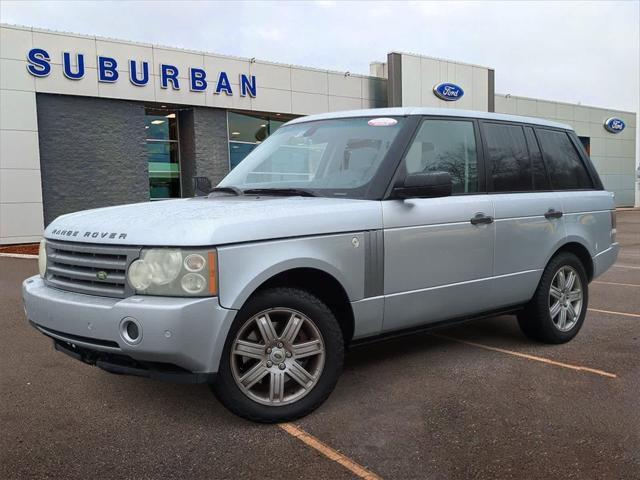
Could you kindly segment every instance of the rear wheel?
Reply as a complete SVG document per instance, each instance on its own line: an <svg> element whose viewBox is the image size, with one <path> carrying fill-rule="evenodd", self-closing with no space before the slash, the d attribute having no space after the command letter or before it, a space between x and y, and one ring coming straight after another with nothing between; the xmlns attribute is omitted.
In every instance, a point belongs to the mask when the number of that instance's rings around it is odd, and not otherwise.
<svg viewBox="0 0 640 480"><path fill-rule="evenodd" d="M584 267L581 262L574 254L567 252L561 252L553 258L546 267L534 296L523 312L518 315L519 325L527 337L546 343L563 343L572 339L578 332L582 326L586 313L588 301L588 280Z"/></svg>
<svg viewBox="0 0 640 480"><path fill-rule="evenodd" d="M221 361L214 391L222 403L233 412L251 420L263 422L280 422L294 419L307 414L319 406L332 391L342 368L343 354L343 342L341 330L332 312L320 299L305 291L293 288L273 288L256 293L240 311L229 333Z"/></svg>

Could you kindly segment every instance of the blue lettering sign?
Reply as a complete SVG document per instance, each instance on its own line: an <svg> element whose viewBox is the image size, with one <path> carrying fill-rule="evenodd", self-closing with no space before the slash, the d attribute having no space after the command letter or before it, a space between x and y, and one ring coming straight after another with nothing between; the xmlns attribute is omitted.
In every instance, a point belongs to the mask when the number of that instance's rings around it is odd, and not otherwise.
<svg viewBox="0 0 640 480"><path fill-rule="evenodd" d="M166 89L168 88L168 83L171 82L173 90L179 90L178 71L176 67L171 65L161 64L160 66L161 88Z"/></svg>
<svg viewBox="0 0 640 480"><path fill-rule="evenodd" d="M134 59L129 61L129 66L130 80L133 85L141 87L146 85L149 80L149 67L148 62L142 61L142 78L138 78L137 71L137 63Z"/></svg>
<svg viewBox="0 0 640 480"><path fill-rule="evenodd" d="M28 52L27 57L28 62L27 69L31 75L38 77L45 77L49 75L51 71L50 57L47 51L37 48L33 48Z"/></svg>
<svg viewBox="0 0 640 480"><path fill-rule="evenodd" d="M189 68L190 86L190 91L205 91L207 87L206 75L205 71L199 68Z"/></svg>
<svg viewBox="0 0 640 480"><path fill-rule="evenodd" d="M434 86L433 91L436 96L443 100L448 101L456 101L463 97L464 91L461 87L455 84L451 83L441 83Z"/></svg>
<svg viewBox="0 0 640 480"><path fill-rule="evenodd" d="M77 65L77 69L75 73L72 70L71 54L67 52L63 52L63 72L66 77L73 80L78 80L83 78L85 73L84 62L84 54L77 54L76 57Z"/></svg>
<svg viewBox="0 0 640 480"><path fill-rule="evenodd" d="M36 77L47 77L51 72L52 67L50 55L45 49L33 48L28 51L26 68L30 74ZM85 54L78 53L62 52L62 68L64 76L72 80L79 80L84 78L86 70ZM118 61L114 58L103 56L97 56L97 81L111 83L117 82L119 78ZM129 73L129 79L132 84L139 87L147 86L150 81L150 69L148 61L128 59ZM166 64L160 64L160 87L164 89L180 90L179 71L177 66ZM209 84L206 71L202 68L190 67L188 77L190 91L199 92L207 91ZM239 81L240 96L244 97L248 96L255 98L257 93L257 81L255 75L239 74ZM233 88L227 72L220 70L213 90L214 94L225 94L229 96L233 95ZM464 93L458 86L459 97Z"/></svg>
<svg viewBox="0 0 640 480"><path fill-rule="evenodd" d="M230 82L226 72L220 72L218 80L215 91L216 94L220 94L223 90L228 96L233 94Z"/></svg>
<svg viewBox="0 0 640 480"><path fill-rule="evenodd" d="M256 95L256 77L252 75L252 76L248 77L247 75L241 74L240 77L240 84L241 96L243 97L247 95L247 92L253 99Z"/></svg>
<svg viewBox="0 0 640 480"><path fill-rule="evenodd" d="M117 81L119 77L119 74L117 70L117 62L114 58L98 56L98 81L101 82L112 83Z"/></svg>

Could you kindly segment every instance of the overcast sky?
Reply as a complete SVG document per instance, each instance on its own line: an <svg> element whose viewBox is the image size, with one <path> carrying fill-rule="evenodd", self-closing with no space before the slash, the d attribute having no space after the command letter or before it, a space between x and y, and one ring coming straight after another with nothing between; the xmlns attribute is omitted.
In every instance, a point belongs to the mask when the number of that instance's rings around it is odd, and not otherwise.
<svg viewBox="0 0 640 480"><path fill-rule="evenodd" d="M638 0L615 2L400 2L190 2L167 1L117 2L38 2L1 0L0 11L1 22L137 41L344 71L368 74L370 61L385 61L388 51L412 52L496 68L496 92L636 111L639 103L640 12Z"/></svg>

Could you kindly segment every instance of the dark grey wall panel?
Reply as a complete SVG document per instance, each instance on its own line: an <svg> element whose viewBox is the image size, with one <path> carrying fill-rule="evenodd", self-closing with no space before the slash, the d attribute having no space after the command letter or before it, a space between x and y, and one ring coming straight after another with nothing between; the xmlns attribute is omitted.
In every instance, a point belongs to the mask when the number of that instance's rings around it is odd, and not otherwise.
<svg viewBox="0 0 640 480"><path fill-rule="evenodd" d="M46 226L59 215L80 210L149 200L149 186L147 156L145 147L144 106L134 102L75 96L37 94L37 106L44 212L44 219Z"/></svg>
<svg viewBox="0 0 640 480"><path fill-rule="evenodd" d="M178 113L179 136L180 152L180 161L182 197L192 197L194 192L193 183L193 177L196 176L195 164L196 148L194 132L194 113L192 108L180 110Z"/></svg>
<svg viewBox="0 0 640 480"><path fill-rule="evenodd" d="M389 53L387 57L387 64L388 78L387 85L388 107L399 107L404 106L402 102L402 55L398 53Z"/></svg>
<svg viewBox="0 0 640 480"><path fill-rule="evenodd" d="M179 111L179 125L180 155L182 182L182 196L188 197L193 195L193 176L205 176L209 178L214 186L229 172L229 161L226 110L202 107L194 107Z"/></svg>
<svg viewBox="0 0 640 480"><path fill-rule="evenodd" d="M487 112L495 112L495 71L492 69L488 69L488 107Z"/></svg>
<svg viewBox="0 0 640 480"><path fill-rule="evenodd" d="M194 122L193 126L195 143L195 175L210 177L213 187L229 172L229 159L226 110L213 108L199 107L194 107L193 111L194 117Z"/></svg>

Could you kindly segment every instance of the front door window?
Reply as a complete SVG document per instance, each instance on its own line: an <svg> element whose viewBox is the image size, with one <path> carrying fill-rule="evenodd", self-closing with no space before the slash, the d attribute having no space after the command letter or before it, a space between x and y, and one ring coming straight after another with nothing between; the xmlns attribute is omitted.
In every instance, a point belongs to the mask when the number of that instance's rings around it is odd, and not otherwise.
<svg viewBox="0 0 640 480"><path fill-rule="evenodd" d="M467 121L431 119L427 119L422 124L405 159L406 173L448 172L451 177L453 194L474 193L478 191L478 173L476 151L476 145L473 122Z"/></svg>

